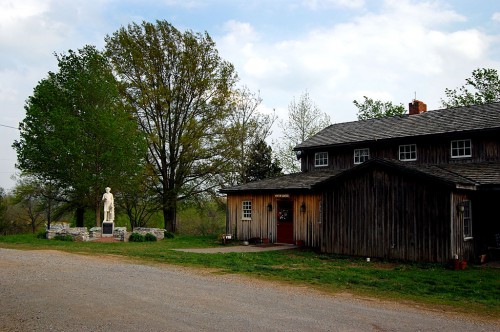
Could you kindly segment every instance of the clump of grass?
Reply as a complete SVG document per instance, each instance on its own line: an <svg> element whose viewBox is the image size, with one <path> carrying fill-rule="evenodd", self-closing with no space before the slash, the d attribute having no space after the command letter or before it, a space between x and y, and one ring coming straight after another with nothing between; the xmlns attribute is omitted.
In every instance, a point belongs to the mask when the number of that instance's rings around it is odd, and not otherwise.
<svg viewBox="0 0 500 332"><path fill-rule="evenodd" d="M71 242L74 241L73 237L70 235L55 235L53 239L55 240L62 241L67 241Z"/></svg>
<svg viewBox="0 0 500 332"><path fill-rule="evenodd" d="M139 233L132 233L129 238L129 242L144 242L146 237Z"/></svg>
<svg viewBox="0 0 500 332"><path fill-rule="evenodd" d="M157 237L154 235L150 233L147 233L144 237L144 241L149 242L155 242L157 241Z"/></svg>

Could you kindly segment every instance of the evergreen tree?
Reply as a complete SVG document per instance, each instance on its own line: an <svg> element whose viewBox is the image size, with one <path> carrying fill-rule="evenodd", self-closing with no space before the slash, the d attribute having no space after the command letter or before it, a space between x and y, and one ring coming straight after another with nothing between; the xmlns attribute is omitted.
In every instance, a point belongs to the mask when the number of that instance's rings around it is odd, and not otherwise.
<svg viewBox="0 0 500 332"><path fill-rule="evenodd" d="M279 164L279 161L275 159L273 161L272 148L263 140L261 139L256 141L251 145L247 164L246 162L247 168L245 172L245 182L249 182L269 178L276 177L282 175L282 169Z"/></svg>

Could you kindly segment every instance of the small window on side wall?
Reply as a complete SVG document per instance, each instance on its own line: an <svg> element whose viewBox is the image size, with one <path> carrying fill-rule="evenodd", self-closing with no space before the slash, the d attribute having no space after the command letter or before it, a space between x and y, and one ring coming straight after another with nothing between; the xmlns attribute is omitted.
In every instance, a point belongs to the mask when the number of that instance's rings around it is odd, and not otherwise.
<svg viewBox="0 0 500 332"><path fill-rule="evenodd" d="M471 202L467 200L468 201L464 201L461 203L463 207L463 227L464 237L465 239L472 238L473 234L472 233L472 221L471 206Z"/></svg>
<svg viewBox="0 0 500 332"><path fill-rule="evenodd" d="M323 167L328 166L328 153L326 152L318 152L316 153L315 154L315 167Z"/></svg>
<svg viewBox="0 0 500 332"><path fill-rule="evenodd" d="M470 139L466 139L464 140L457 140L451 141L451 157L454 158L462 158L471 157L472 155L472 150L471 141Z"/></svg>
<svg viewBox="0 0 500 332"><path fill-rule="evenodd" d="M354 164L360 164L368 160L369 160L370 157L369 148L364 148L362 149L355 149L354 152Z"/></svg>
<svg viewBox="0 0 500 332"><path fill-rule="evenodd" d="M252 202L250 201L243 201L242 204L242 219L245 220L251 220L252 216Z"/></svg>
<svg viewBox="0 0 500 332"><path fill-rule="evenodd" d="M417 155L416 144L410 144L408 145L400 145L399 148L399 160L404 161L413 161L417 160Z"/></svg>

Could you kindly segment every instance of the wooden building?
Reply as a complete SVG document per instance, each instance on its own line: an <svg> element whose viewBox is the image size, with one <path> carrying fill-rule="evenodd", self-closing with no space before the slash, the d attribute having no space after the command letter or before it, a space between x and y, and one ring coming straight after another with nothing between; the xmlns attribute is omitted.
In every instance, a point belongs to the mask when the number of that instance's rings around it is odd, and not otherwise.
<svg viewBox="0 0 500 332"><path fill-rule="evenodd" d="M500 202L500 103L455 108L427 112L425 104L416 100L411 103L408 115L358 121L331 125L295 148L302 165L302 173L253 183L224 190L228 195L228 225L238 238L261 237L265 234L273 242L279 242L278 214L264 215L261 210L269 205L280 210L281 194L288 194L288 200L293 202L293 241L304 240L306 245L320 248L322 252L419 261L445 262L456 256L462 259L474 260L494 243L494 235L500 233L500 214L494 209ZM242 207L244 200L252 204L251 226L247 234L237 226L245 227ZM265 218L270 218L269 228L263 228ZM306 208L300 213L303 201ZM306 186L297 185L304 182Z"/></svg>
<svg viewBox="0 0 500 332"><path fill-rule="evenodd" d="M266 239L273 243L285 243L294 244L300 241L309 246L320 247L321 216L320 203L322 193L312 190L313 186L335 175L339 171L324 170L322 171L290 174L281 177L248 183L237 187L223 189L222 192L227 194L227 232L232 234L236 239L247 240L254 238Z"/></svg>

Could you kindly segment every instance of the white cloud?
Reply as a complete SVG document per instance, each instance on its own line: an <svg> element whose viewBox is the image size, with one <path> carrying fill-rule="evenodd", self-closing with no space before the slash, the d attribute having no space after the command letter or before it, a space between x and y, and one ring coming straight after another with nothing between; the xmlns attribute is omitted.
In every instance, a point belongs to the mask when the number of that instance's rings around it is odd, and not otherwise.
<svg viewBox="0 0 500 332"><path fill-rule="evenodd" d="M354 9L358 9L364 7L366 1L362 0L304 0L303 3L305 6L311 9L316 10L324 8L335 7L344 7Z"/></svg>
<svg viewBox="0 0 500 332"><path fill-rule="evenodd" d="M500 22L500 12L495 12L492 16L491 18L493 21Z"/></svg>
<svg viewBox="0 0 500 332"><path fill-rule="evenodd" d="M244 24L238 31L249 31L236 38L225 38L232 41L228 59L235 64L243 81L261 92L265 103L271 100L285 106L291 99L307 89L320 108L329 112L335 122L355 119L355 110L351 100L360 99L364 95L406 105L416 94L432 109L438 108L445 88L459 86L487 55L491 42L491 38L477 29L457 30L450 29L453 24L465 22L466 18L436 2L418 2L387 0L379 13L364 13L347 23L337 24L306 32L297 38L270 43L259 35L257 44L244 36L256 36L255 29Z"/></svg>
<svg viewBox="0 0 500 332"><path fill-rule="evenodd" d="M3 9L0 12L0 25L4 26L12 24L18 20L22 20L45 13L48 9L50 3L36 0L15 1L9 0L0 0L0 7Z"/></svg>

